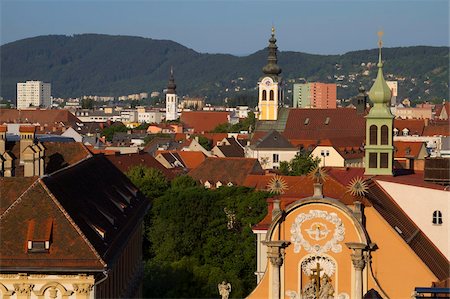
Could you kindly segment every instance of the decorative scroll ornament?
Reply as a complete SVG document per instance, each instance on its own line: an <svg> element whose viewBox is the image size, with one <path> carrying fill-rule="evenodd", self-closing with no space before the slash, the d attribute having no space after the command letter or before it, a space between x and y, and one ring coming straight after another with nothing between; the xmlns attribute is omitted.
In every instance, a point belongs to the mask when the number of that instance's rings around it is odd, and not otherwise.
<svg viewBox="0 0 450 299"><path fill-rule="evenodd" d="M308 214L303 213L299 214L296 218L290 229L291 235L291 241L294 245L294 253L299 253L302 247L309 253L319 255L331 250L332 252L337 253L342 252L342 246L338 243L344 240L345 228L341 220L336 213L329 213L325 211L317 210L310 210ZM332 237L324 244L310 244L310 242L303 237L302 230L302 226L303 222L317 218L324 220L334 225L334 231ZM311 239L318 241L326 238L330 232L325 224L321 222L314 222L310 228L304 229ZM326 230L324 232L320 232L321 228Z"/></svg>

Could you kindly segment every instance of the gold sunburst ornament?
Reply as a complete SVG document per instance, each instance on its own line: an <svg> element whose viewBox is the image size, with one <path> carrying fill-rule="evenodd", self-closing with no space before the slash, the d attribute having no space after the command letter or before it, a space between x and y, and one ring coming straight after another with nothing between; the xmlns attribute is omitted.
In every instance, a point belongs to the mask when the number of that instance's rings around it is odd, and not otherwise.
<svg viewBox="0 0 450 299"><path fill-rule="evenodd" d="M267 186L268 191L273 194L284 194L285 192L288 188L288 186L286 182L281 176L275 175L269 182Z"/></svg>
<svg viewBox="0 0 450 299"><path fill-rule="evenodd" d="M328 176L328 175L325 170L325 169L319 166L315 166L308 174L308 176L317 183L321 183L325 182Z"/></svg>
<svg viewBox="0 0 450 299"><path fill-rule="evenodd" d="M361 177L357 177L352 179L347 187L350 194L356 197L364 197L365 195L368 191L368 185L366 181L362 178Z"/></svg>

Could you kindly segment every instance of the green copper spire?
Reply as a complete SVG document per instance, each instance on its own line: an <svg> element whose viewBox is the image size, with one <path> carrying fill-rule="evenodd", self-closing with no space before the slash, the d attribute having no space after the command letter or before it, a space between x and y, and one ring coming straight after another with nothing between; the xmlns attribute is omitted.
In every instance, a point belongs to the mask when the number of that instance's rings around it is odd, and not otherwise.
<svg viewBox="0 0 450 299"><path fill-rule="evenodd" d="M381 30L378 34L379 36L379 43L378 41L379 49L379 60L377 65L378 67L378 73L375 81L373 85L368 94L370 99L374 104L378 103L379 104L389 104L391 97L391 91L384 78L382 67L383 67L381 50L382 48L382 42L381 38L383 34Z"/></svg>
<svg viewBox="0 0 450 299"><path fill-rule="evenodd" d="M271 37L269 40L269 44L268 48L269 48L268 62L263 68L263 70L264 74L269 75L276 76L280 74L282 70L281 69L277 64L277 48L275 34L275 29L276 28L272 27L272 32Z"/></svg>

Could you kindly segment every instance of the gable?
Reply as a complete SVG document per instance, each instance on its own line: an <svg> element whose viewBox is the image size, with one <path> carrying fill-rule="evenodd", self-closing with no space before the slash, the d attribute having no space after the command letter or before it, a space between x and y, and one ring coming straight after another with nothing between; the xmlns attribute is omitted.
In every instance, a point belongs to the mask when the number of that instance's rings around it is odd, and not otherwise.
<svg viewBox="0 0 450 299"><path fill-rule="evenodd" d="M2 233L0 240L0 262L3 270L10 268L28 269L39 268L49 269L54 268L77 269L90 269L96 271L101 271L104 267L101 260L91 248L83 237L70 222L65 215L66 211L60 209L44 188L40 180L34 183L32 187L19 198L16 203L0 216L0 229ZM28 238L36 238L41 239L43 234L36 235L36 233L30 236L29 229L30 225L34 226L34 230L45 230L50 219L52 222L52 228L48 253L43 254L39 253L28 253Z"/></svg>

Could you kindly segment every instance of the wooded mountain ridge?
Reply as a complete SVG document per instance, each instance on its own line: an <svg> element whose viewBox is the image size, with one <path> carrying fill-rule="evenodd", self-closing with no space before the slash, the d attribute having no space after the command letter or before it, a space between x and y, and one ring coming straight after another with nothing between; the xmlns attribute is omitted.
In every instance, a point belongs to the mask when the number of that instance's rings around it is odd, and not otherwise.
<svg viewBox="0 0 450 299"><path fill-rule="evenodd" d="M247 56L241 57L225 54L212 54L200 53L172 41L128 36L118 36L95 34L81 34L72 36L56 35L41 36L20 40L0 46L1 64L1 96L5 99L15 100L16 96L16 83L28 80L39 80L52 83L52 96L65 98L85 95L118 96L142 92L161 91L166 87L169 75L169 69L173 65L178 95L207 97L207 103L223 104L226 97L229 104L254 104L257 97L257 81L263 74L261 69L267 62L267 48ZM338 84L338 98L348 98L357 94L360 82L369 90L376 75L376 64L378 57L378 49L352 51L342 55L319 55L288 51L278 52L278 64L282 69L287 101L292 97L292 84L296 82L334 82ZM383 48L384 72L387 80L399 80L399 98L407 97L414 101L434 100L438 102L448 98L449 54L449 47L412 46L412 47Z"/></svg>

